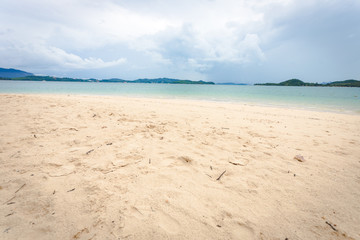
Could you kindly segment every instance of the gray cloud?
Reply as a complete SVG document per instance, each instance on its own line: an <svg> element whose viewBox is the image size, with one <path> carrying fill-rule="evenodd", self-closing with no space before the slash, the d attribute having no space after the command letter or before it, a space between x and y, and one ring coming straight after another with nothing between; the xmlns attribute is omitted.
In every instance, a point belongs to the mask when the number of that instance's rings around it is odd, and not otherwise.
<svg viewBox="0 0 360 240"><path fill-rule="evenodd" d="M216 1L195 1L185 0L180 3L173 1L118 1L106 0L102 1L78 0L51 1L33 0L20 2L4 0L0 12L0 66L18 68L36 73L78 77L94 77L98 78L117 77L132 79L140 77L169 77L210 80L220 82L234 81L251 83L255 82L280 81L295 77L308 81L330 81L348 78L359 78L360 32L358 25L360 8L359 1L322 0L316 1L275 0L241 1L236 0Z"/></svg>
<svg viewBox="0 0 360 240"><path fill-rule="evenodd" d="M284 79L291 76L298 77L311 81L315 81L319 82L341 80L348 78L360 78L360 72L356 66L359 66L360 46L360 29L355 22L360 22L359 12L360 6L356 1L349 1L345 3L341 1L323 1L316 4L311 4L311 6L302 6L290 15L280 18L275 18L273 28L279 31L269 44L262 46L268 58L267 66L276 69L282 67L280 76Z"/></svg>

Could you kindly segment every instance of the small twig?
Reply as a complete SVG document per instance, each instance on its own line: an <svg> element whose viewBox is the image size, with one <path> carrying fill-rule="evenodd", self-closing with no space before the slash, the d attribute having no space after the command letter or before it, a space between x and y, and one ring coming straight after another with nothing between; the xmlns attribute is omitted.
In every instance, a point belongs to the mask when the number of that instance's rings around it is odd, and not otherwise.
<svg viewBox="0 0 360 240"><path fill-rule="evenodd" d="M128 163L121 165L117 166L117 167L105 172L104 171L100 171L104 174L107 174L115 171L120 168L128 166L130 163Z"/></svg>
<svg viewBox="0 0 360 240"><path fill-rule="evenodd" d="M22 189L26 184L25 182L19 189L14 192L16 193Z"/></svg>
<svg viewBox="0 0 360 240"><path fill-rule="evenodd" d="M53 193L53 195L57 192L54 190Z"/></svg>
<svg viewBox="0 0 360 240"><path fill-rule="evenodd" d="M10 216L14 214L14 212L8 214L4 217L6 217Z"/></svg>
<svg viewBox="0 0 360 240"><path fill-rule="evenodd" d="M105 172L106 171L100 171L104 174L107 174L115 171L119 169L120 168L122 168L132 164L136 164L142 162L140 159L139 161L137 161L133 163L125 163L121 165L116 165L113 163L111 163L115 166L114 168L110 170Z"/></svg>
<svg viewBox="0 0 360 240"><path fill-rule="evenodd" d="M213 177L208 174L205 175L209 176L211 178Z"/></svg>
<svg viewBox="0 0 360 240"><path fill-rule="evenodd" d="M34 133L33 137L34 135L34 138L38 138L37 137Z"/></svg>
<svg viewBox="0 0 360 240"><path fill-rule="evenodd" d="M325 223L331 227L334 231L338 231L332 224L326 221Z"/></svg>
<svg viewBox="0 0 360 240"><path fill-rule="evenodd" d="M221 177L225 174L226 170L225 171L215 180L220 180Z"/></svg>
<svg viewBox="0 0 360 240"><path fill-rule="evenodd" d="M139 209L134 206L132 208L138 212L142 215L143 215L143 213L139 211Z"/></svg>
<svg viewBox="0 0 360 240"><path fill-rule="evenodd" d="M67 176L76 172L74 171L64 174L58 175L52 175L48 173L47 172L48 176L53 177L60 177Z"/></svg>
<svg viewBox="0 0 360 240"><path fill-rule="evenodd" d="M234 165L245 166L245 164L238 163L229 161L229 163L233 164Z"/></svg>
<svg viewBox="0 0 360 240"><path fill-rule="evenodd" d="M128 166L130 163L127 163L125 164L117 166L120 168Z"/></svg>
<svg viewBox="0 0 360 240"><path fill-rule="evenodd" d="M6 229L5 228L4 233L8 233L8 231L12 228L10 227Z"/></svg>
<svg viewBox="0 0 360 240"><path fill-rule="evenodd" d="M16 203L14 202L11 202L7 203L7 205L11 205Z"/></svg>
<svg viewBox="0 0 360 240"><path fill-rule="evenodd" d="M108 143L105 145L112 145L114 143Z"/></svg>
<svg viewBox="0 0 360 240"><path fill-rule="evenodd" d="M87 155L95 150L93 149L90 150L86 152Z"/></svg>
<svg viewBox="0 0 360 240"><path fill-rule="evenodd" d="M149 158L149 164L151 164L151 158Z"/></svg>
<svg viewBox="0 0 360 240"><path fill-rule="evenodd" d="M6 204L12 200L16 197L16 195L14 196L10 199L3 203Z"/></svg>
<svg viewBox="0 0 360 240"><path fill-rule="evenodd" d="M75 190L75 188L72 189L67 191L67 192L71 192Z"/></svg>
<svg viewBox="0 0 360 240"><path fill-rule="evenodd" d="M80 131L78 129L74 128L69 128L69 130Z"/></svg>
<svg viewBox="0 0 360 240"><path fill-rule="evenodd" d="M17 151L17 152L11 155L10 158L11 158L20 153L20 151Z"/></svg>

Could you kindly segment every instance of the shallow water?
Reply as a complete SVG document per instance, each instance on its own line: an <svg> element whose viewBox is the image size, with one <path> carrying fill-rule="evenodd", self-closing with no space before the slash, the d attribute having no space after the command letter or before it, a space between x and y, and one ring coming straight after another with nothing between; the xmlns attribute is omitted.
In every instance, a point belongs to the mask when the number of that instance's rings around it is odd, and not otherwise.
<svg viewBox="0 0 360 240"><path fill-rule="evenodd" d="M227 85L187 85L165 84L147 84L135 83L137 84L121 83L71 82L46 82L24 81L0 81L0 93L63 94L100 95L109 95L133 97L169 98L235 102L254 103L256 104L322 110L329 111L341 112L360 113L360 88L319 87L291 87L269 86Z"/></svg>

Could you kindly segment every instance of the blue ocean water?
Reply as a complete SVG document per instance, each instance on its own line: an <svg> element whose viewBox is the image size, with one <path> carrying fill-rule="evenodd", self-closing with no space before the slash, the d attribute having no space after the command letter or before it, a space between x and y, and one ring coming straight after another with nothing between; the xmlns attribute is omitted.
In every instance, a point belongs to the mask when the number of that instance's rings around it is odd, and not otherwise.
<svg viewBox="0 0 360 240"><path fill-rule="evenodd" d="M355 113L360 114L360 88L319 87L293 87L271 86L231 85L198 85L154 84L136 84L85 82L46 82L24 81L0 81L0 93L62 94L99 95L110 95L132 97L167 98L188 99L215 101L237 102L288 107L311 109L327 111L344 112Z"/></svg>

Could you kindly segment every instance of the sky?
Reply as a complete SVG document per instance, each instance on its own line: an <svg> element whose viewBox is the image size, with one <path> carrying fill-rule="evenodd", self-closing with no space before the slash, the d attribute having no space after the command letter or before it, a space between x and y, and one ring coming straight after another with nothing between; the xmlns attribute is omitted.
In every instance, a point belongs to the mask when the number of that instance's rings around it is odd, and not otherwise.
<svg viewBox="0 0 360 240"><path fill-rule="evenodd" d="M246 83L281 82L295 77L306 82L326 82L350 79L360 79L360 0L181 0L101 0L0 0L0 67L21 69L35 74L63 77L88 78L120 78L130 80L141 78L154 78L165 77L183 79L212 81L218 83L227 82Z"/></svg>

